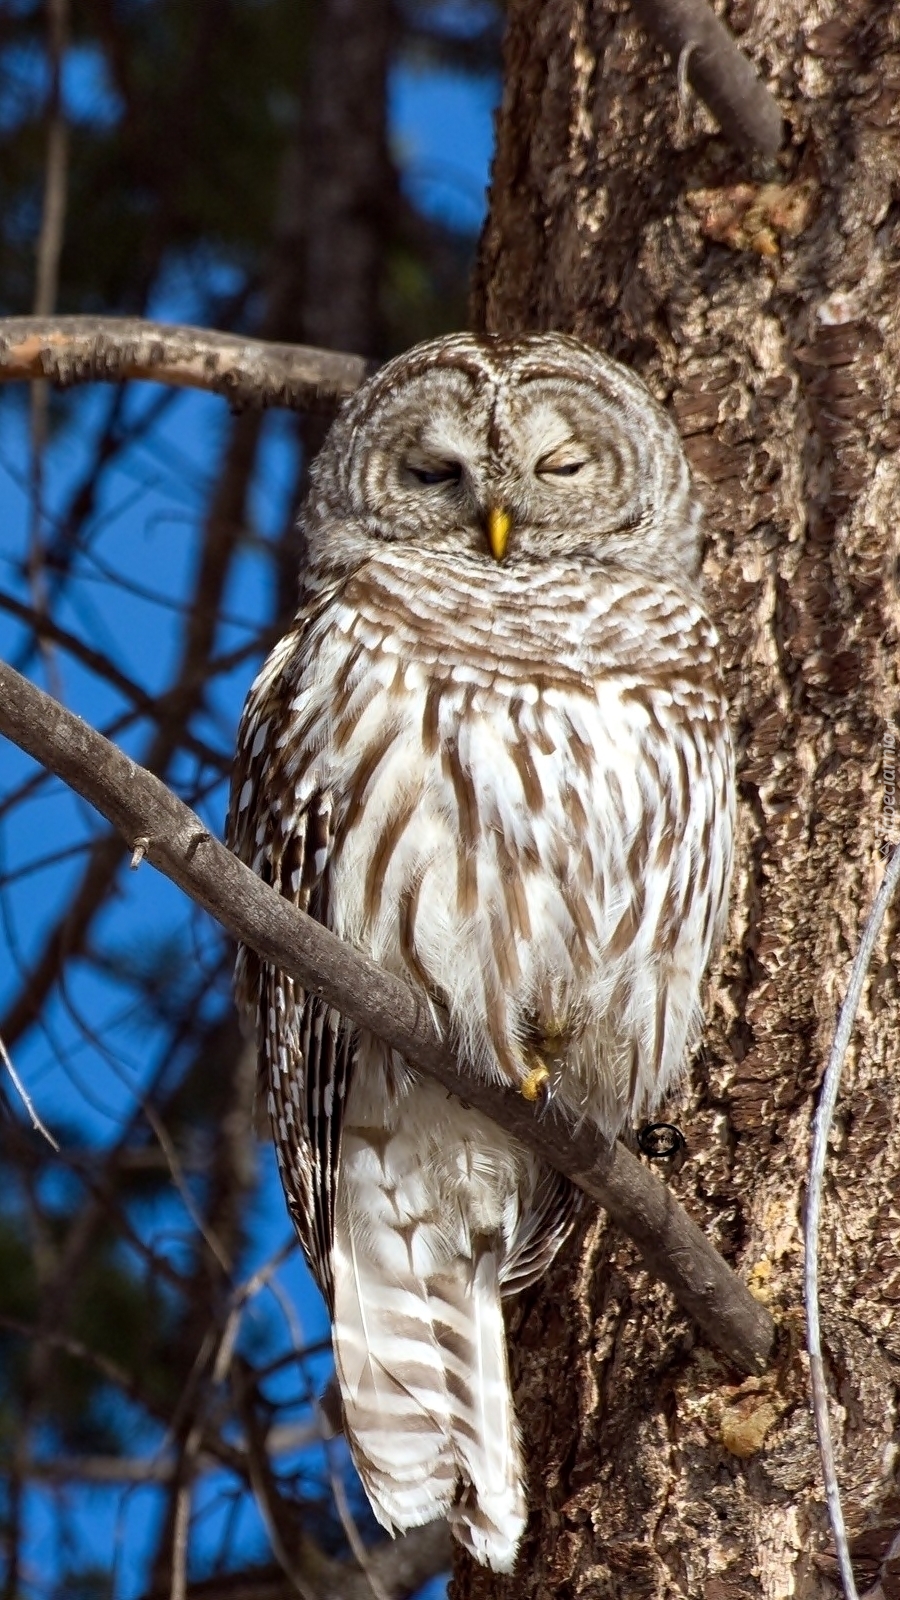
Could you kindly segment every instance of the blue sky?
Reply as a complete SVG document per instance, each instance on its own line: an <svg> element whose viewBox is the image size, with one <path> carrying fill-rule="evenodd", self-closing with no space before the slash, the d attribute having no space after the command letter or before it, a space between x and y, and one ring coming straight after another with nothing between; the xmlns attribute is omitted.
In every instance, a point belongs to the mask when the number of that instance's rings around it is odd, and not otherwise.
<svg viewBox="0 0 900 1600"><path fill-rule="evenodd" d="M406 190L421 209L474 233L480 226L485 212L485 189L493 141L493 117L496 104L497 86L486 80L480 83L454 73L397 71L392 78L391 108L394 146L403 168Z"/></svg>
<svg viewBox="0 0 900 1600"><path fill-rule="evenodd" d="M170 680L181 623L176 607L190 580L197 529L227 416L223 402L210 396L181 392L169 405L160 424L107 476L95 515L93 549L101 565L54 612L55 621L111 653L121 668L152 693ZM16 1053L16 1066L41 1116L65 1143L109 1144L157 1062L142 1019L115 984L74 962L68 994L53 1001L46 1031L32 1030ZM496 86L445 72L404 70L391 83L392 134L409 194L419 207L474 234L483 216ZM0 1012L17 987L17 974L33 955L83 868L84 855L69 853L96 828L88 808L54 782L43 782L28 803L0 820L0 872L14 875L0 909ZM284 419L269 415L250 507L255 540L248 543L230 586L219 651L233 650L249 639L268 610L272 570L268 543L284 523L292 478ZM179 948L188 967L201 965L210 930L181 894L147 866L122 876L122 893L100 921L96 938L132 950L137 961L164 936ZM87 1555L106 1565L118 1551L117 1600L129 1600L142 1586L143 1551L153 1549L154 1493L138 1488L123 1499L105 1490L68 1491L66 1526ZM29 451L26 406L12 402L0 409L0 589L28 600L20 569L29 534ZM48 451L45 472L49 524L89 458L110 398L100 387L67 397L78 426L63 428ZM24 668L97 726L107 726L128 711L127 701L60 650L49 664L31 658ZM62 1537L59 1500L35 1493L28 1507L30 1588L40 1594L57 1565L56 1542ZM262 1262L289 1233L272 1162L263 1152L263 1174L255 1212L254 1256ZM228 743L257 662L248 658L221 679L212 698L215 742ZM278 1277L310 1342L328 1332L323 1310L296 1253ZM0 802L35 772L31 763L6 743L0 746ZM0 610L0 655L20 665L25 633ZM284 1304L269 1294L248 1312L278 1326L282 1344L292 1337ZM171 320L189 319L192 310L175 283L154 312ZM84 67L74 76L72 94L83 108L102 88ZM158 399L154 385L134 385L126 400L135 417ZM148 736L145 727L123 729L118 742L139 758ZM221 786L207 799L207 823L221 831L225 792ZM252 1510L246 1510L240 1539L263 1548L262 1530ZM212 1480L205 1488L213 1524L228 1485ZM190 1220L173 1201L163 1225L189 1232ZM309 1381L322 1385L325 1357L314 1362ZM102 1047L87 1038L80 1018L87 1016ZM111 588L109 570L123 580ZM135 1451L147 1445L136 1433Z"/></svg>

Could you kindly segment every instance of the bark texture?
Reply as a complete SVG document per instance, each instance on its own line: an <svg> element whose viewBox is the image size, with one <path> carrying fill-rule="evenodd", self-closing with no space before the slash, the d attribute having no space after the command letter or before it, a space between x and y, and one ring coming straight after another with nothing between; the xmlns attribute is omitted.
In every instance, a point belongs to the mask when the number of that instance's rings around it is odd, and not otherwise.
<svg viewBox="0 0 900 1600"><path fill-rule="evenodd" d="M853 952L879 880L892 827L900 612L900 11L885 0L847 0L838 10L806 0L735 0L721 13L780 102L786 121L784 149L771 164L751 166L722 139L703 107L679 108L673 65L616 0L512 0L492 199L475 292L474 319L494 332L553 327L575 332L632 364L676 415L709 512L708 597L720 624L740 759L740 845L728 945L710 985L706 1042L679 1114L690 1157L671 1185L779 1321L778 1355L763 1378L744 1380L695 1335L608 1222L591 1220L546 1283L512 1310L512 1341L534 1516L516 1574L499 1579L457 1558L455 1600L681 1600L823 1600L840 1592L824 1503L803 1352L801 1216L815 1099ZM897 1465L900 1322L898 975L900 907L892 910L873 965L842 1088L825 1201L823 1325L840 1480L860 1593L900 1597L900 1562L890 1552L900 1524Z"/></svg>

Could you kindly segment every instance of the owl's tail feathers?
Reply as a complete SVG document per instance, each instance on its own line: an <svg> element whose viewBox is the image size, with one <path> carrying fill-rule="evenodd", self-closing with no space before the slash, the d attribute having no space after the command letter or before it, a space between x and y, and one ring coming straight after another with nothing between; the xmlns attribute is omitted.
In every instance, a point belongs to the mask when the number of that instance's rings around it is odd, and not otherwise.
<svg viewBox="0 0 900 1600"><path fill-rule="evenodd" d="M511 1571L527 1520L519 1440L512 1400L496 1254L485 1248L471 1261L456 1261L450 1270L428 1281L428 1291L436 1332L442 1350L451 1411L450 1434L460 1479L459 1493L447 1514L453 1534L478 1561L501 1573Z"/></svg>
<svg viewBox="0 0 900 1600"><path fill-rule="evenodd" d="M408 1270L384 1276L384 1261L368 1261L354 1248L351 1272L335 1270L334 1345L347 1434L357 1469L378 1520L392 1533L446 1516L455 1535L480 1562L500 1572L512 1569L525 1523L520 1454L510 1392L496 1258L487 1250L475 1261L455 1261L424 1281Z"/></svg>

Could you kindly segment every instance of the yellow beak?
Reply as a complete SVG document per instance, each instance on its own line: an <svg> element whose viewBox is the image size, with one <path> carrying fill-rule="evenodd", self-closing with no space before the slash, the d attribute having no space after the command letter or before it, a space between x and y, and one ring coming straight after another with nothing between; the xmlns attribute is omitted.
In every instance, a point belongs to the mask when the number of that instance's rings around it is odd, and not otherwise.
<svg viewBox="0 0 900 1600"><path fill-rule="evenodd" d="M507 511L493 506L489 511L487 517L487 533L488 541L492 555L497 562L502 561L506 552L512 521L511 515Z"/></svg>

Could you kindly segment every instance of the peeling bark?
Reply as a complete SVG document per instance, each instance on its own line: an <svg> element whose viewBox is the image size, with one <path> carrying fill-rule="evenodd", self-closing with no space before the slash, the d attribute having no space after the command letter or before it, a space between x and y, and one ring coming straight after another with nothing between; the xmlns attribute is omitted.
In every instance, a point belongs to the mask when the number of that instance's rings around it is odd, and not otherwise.
<svg viewBox="0 0 900 1600"><path fill-rule="evenodd" d="M455 1600L822 1599L840 1592L821 1484L803 1349L801 1212L815 1098L852 957L896 829L888 804L899 734L900 510L900 12L879 0L849 0L836 13L808 0L733 0L723 15L779 102L788 126L781 156L767 167L742 164L702 107L679 111L673 65L615 0L512 0L492 199L475 292L475 321L495 331L556 327L577 333L633 365L677 417L708 513L707 592L721 629L740 763L740 844L728 943L709 988L707 1037L678 1116L691 1156L671 1186L775 1315L781 1329L777 1358L764 1377L744 1380L698 1339L607 1221L590 1221L545 1283L512 1310L512 1344L534 1515L515 1576L500 1579L457 1557ZM900 1596L900 1564L888 1555L900 1525L897 1457L900 1338L898 1006L898 917L894 907L876 956L842 1085L823 1216L823 1325L840 1480L859 1590Z"/></svg>

